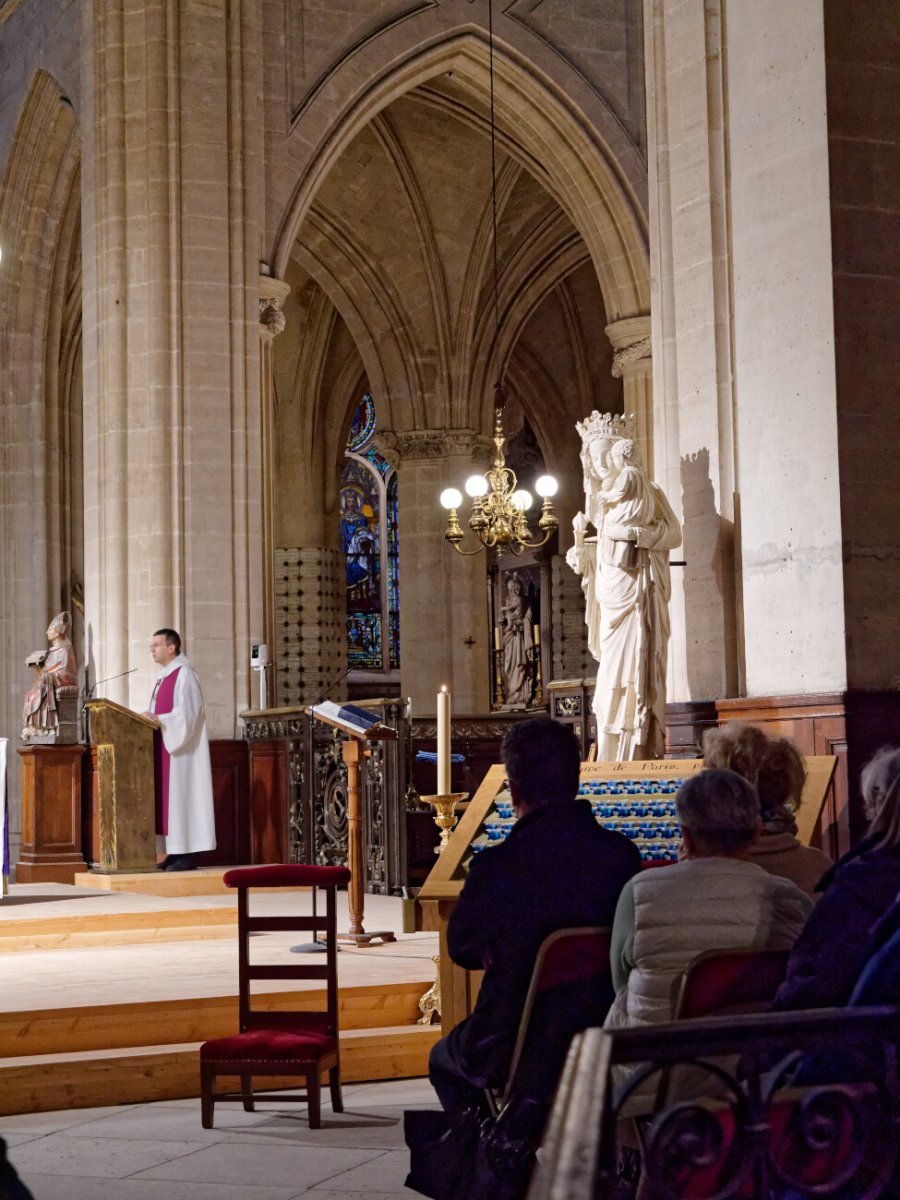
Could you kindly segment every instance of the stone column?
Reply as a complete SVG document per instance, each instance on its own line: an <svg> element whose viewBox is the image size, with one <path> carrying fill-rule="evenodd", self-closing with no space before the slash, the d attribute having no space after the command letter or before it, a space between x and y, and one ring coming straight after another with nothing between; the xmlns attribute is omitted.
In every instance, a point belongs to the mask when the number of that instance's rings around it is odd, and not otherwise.
<svg viewBox="0 0 900 1200"><path fill-rule="evenodd" d="M651 317L647 314L623 319L606 326L605 330L614 350L612 376L623 380L624 414L634 414L636 423L636 436L644 463L650 476L654 477Z"/></svg>
<svg viewBox="0 0 900 1200"><path fill-rule="evenodd" d="M84 171L85 587L87 636L93 680L138 668L139 672L105 688L107 696L143 708L152 684L147 637L160 624L179 628L202 681L211 733L230 736L251 695L249 646L261 636L263 587L257 287L261 162L260 6L237 0L225 7L174 0L86 0L83 7Z"/></svg>
<svg viewBox="0 0 900 1200"><path fill-rule="evenodd" d="M268 674L269 703L273 705L278 694L278 672L280 664L275 651L277 633L275 619L276 606L275 557L275 503L274 494L276 475L275 394L273 371L273 347L275 338L285 330L286 320L282 307L290 292L290 285L285 281L261 274L258 281L259 309L259 367L261 446L262 550L264 587L261 638L269 647L271 665Z"/></svg>
<svg viewBox="0 0 900 1200"><path fill-rule="evenodd" d="M380 432L379 447L398 467L401 602L400 613L402 695L412 697L414 714L434 714L438 689L445 683L453 692L453 710L455 715L472 715L489 711L489 642L485 553L459 556L443 538L448 513L438 504L442 489L453 486L462 491L466 477L482 470L490 457L491 440L468 430ZM415 590L416 604L404 598L404 580L411 581L406 598ZM478 543L471 534L468 549L473 550Z"/></svg>

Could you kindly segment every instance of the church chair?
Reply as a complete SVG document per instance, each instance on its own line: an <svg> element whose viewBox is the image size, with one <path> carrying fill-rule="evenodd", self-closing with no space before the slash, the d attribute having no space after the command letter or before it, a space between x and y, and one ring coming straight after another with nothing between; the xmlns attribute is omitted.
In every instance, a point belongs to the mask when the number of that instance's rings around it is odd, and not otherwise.
<svg viewBox="0 0 900 1200"><path fill-rule="evenodd" d="M550 1100L573 1036L590 1025L602 1023L613 996L610 960L611 928L598 926L560 929L545 938L538 951L521 1017L507 1079L502 1090L487 1089L488 1106L494 1118L500 1115L516 1100L527 1099L541 1103Z"/></svg>
<svg viewBox="0 0 900 1200"><path fill-rule="evenodd" d="M790 951L786 949L740 949L706 951L696 957L681 978L674 1010L675 1019L691 1019L712 1016L768 1011L778 989L785 978Z"/></svg>
<svg viewBox="0 0 900 1200"><path fill-rule="evenodd" d="M336 889L349 883L351 873L346 868L297 865L272 865L236 868L224 873L224 884L238 889L239 991L239 1032L233 1036L209 1040L200 1047L201 1089L201 1116L203 1128L212 1128L216 1100L242 1100L246 1111L254 1111L253 1077L304 1077L305 1094L260 1093L267 1100L308 1102L309 1128L320 1128L321 1076L328 1071L333 1112L343 1112L339 1061L336 922ZM262 980L317 980L325 982L326 1008L316 1011L254 1010L252 984ZM249 889L316 886L326 893L324 916L250 916ZM265 950L265 939L254 936L273 932L322 931L324 926L326 950L324 962L294 961L285 963L251 962L250 943ZM239 1078L241 1092L214 1091L217 1077Z"/></svg>
<svg viewBox="0 0 900 1200"><path fill-rule="evenodd" d="M679 980L673 1012L676 1020L697 1019L729 1015L737 1016L768 1011L786 974L790 951L786 949L749 948L707 951L697 956ZM667 1069L661 1072L657 1105L661 1108L670 1097L673 1074Z"/></svg>

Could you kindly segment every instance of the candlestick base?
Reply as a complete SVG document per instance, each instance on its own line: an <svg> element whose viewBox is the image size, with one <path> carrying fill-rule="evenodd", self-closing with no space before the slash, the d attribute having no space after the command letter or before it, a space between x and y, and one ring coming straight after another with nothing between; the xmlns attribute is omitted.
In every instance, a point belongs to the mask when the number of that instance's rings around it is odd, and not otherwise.
<svg viewBox="0 0 900 1200"><path fill-rule="evenodd" d="M436 810L434 818L435 823L441 831L440 843L435 849L436 854L442 853L449 841L450 834L457 821L456 808L459 802L465 799L468 794L464 792L420 797L423 802L427 802Z"/></svg>

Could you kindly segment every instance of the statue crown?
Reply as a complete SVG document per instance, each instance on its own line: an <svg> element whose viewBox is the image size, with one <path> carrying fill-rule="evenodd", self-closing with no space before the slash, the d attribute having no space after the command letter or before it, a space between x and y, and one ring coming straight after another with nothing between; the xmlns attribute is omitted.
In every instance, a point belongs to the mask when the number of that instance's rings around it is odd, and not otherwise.
<svg viewBox="0 0 900 1200"><path fill-rule="evenodd" d="M626 437L633 438L635 434L635 414L625 414L601 413L595 410L582 422L577 422L576 427L581 437L583 446L586 447L597 438L605 438L616 439Z"/></svg>

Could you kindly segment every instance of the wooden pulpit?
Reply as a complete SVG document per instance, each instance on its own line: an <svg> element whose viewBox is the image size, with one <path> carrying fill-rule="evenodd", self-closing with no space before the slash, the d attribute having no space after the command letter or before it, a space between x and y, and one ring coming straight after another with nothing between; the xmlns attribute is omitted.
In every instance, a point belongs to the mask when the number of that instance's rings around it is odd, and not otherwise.
<svg viewBox="0 0 900 1200"><path fill-rule="evenodd" d="M342 709L332 703L326 702L305 710L313 717L338 730L343 734L342 747L343 760L347 767L347 830L348 866L351 873L351 880L348 888L349 930L347 934L338 934L339 940L350 941L360 946L369 945L375 939L391 943L396 940L394 933L389 931L368 932L364 931L365 858L362 844L360 767L367 742L397 739L396 730L375 722L364 728L359 725L354 715L363 711L349 705Z"/></svg>
<svg viewBox="0 0 900 1200"><path fill-rule="evenodd" d="M99 830L99 861L95 866L104 872L130 872L154 869L156 864L156 844L153 733L159 726L155 720L105 699L98 699L87 702L92 740L97 746L97 819Z"/></svg>

